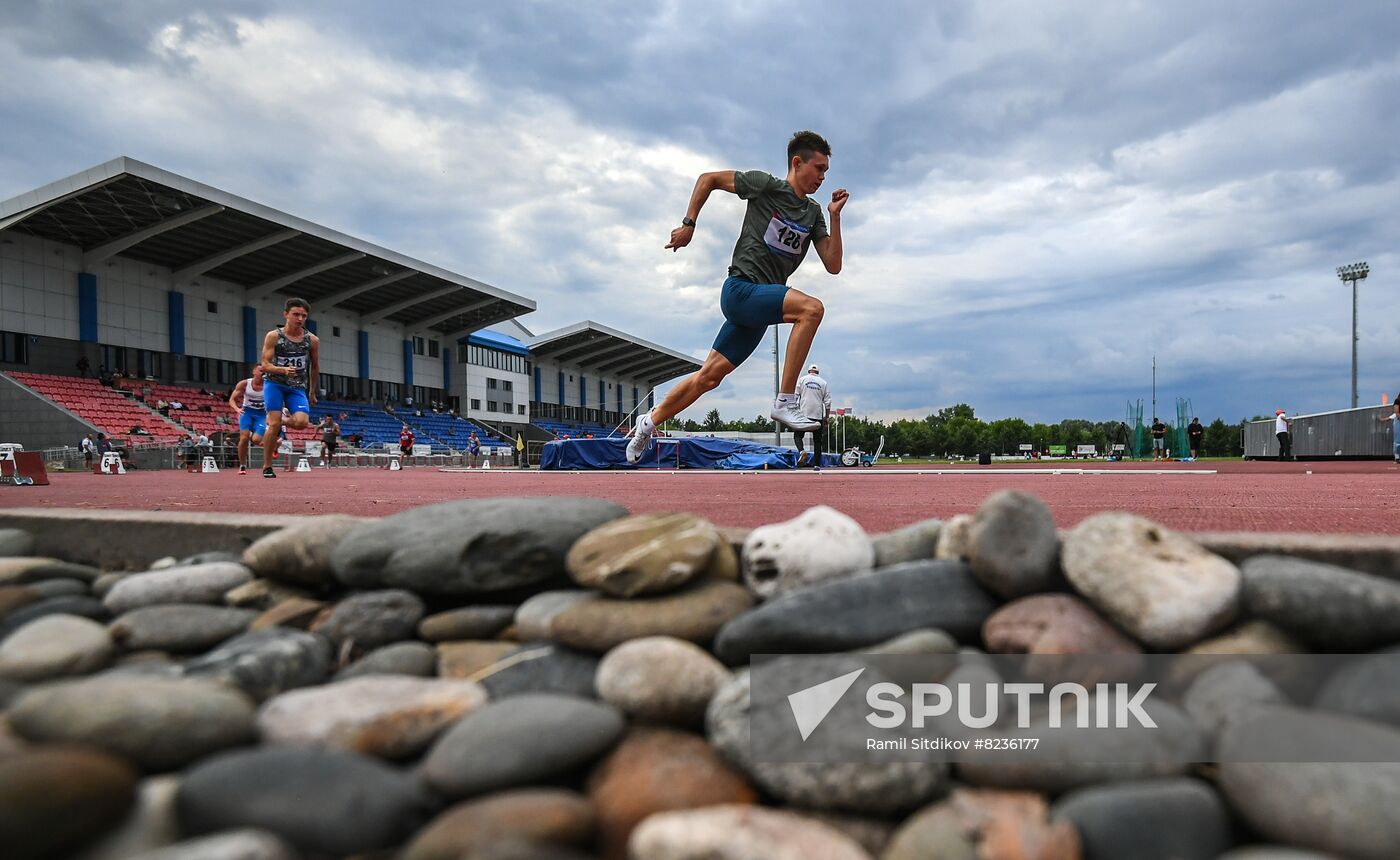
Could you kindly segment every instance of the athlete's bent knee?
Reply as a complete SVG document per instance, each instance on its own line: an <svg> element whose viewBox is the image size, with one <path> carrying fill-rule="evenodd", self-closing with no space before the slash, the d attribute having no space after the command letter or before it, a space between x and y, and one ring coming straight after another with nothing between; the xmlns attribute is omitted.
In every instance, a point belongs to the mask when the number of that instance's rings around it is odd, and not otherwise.
<svg viewBox="0 0 1400 860"><path fill-rule="evenodd" d="M701 393L706 393L718 387L727 374L722 370L710 368L706 368L698 371L694 379L694 384Z"/></svg>
<svg viewBox="0 0 1400 860"><path fill-rule="evenodd" d="M814 297L808 297L808 299L804 304L802 311L802 315L805 320L819 323L824 318L824 305L822 301Z"/></svg>

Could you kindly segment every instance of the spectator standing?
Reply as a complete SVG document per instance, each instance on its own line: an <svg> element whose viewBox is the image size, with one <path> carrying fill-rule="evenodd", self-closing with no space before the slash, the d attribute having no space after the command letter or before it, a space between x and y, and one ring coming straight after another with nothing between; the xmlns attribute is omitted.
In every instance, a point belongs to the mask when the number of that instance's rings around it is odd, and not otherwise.
<svg viewBox="0 0 1400 860"><path fill-rule="evenodd" d="M183 462L187 469L192 470L195 462L198 455L197 450L198 437L195 433L191 433L180 441L177 447Z"/></svg>
<svg viewBox="0 0 1400 860"><path fill-rule="evenodd" d="M85 354L79 357L76 363L76 367L79 372L81 378L86 378L90 367L90 363L88 358Z"/></svg>
<svg viewBox="0 0 1400 860"><path fill-rule="evenodd" d="M1187 434L1191 458L1194 460L1199 458L1202 447L1202 442L1205 428L1200 422L1198 417L1193 417L1192 421L1187 428Z"/></svg>
<svg viewBox="0 0 1400 860"><path fill-rule="evenodd" d="M1292 459L1291 436L1291 421L1286 415L1286 410L1278 409L1276 413L1275 428L1280 450L1279 459L1283 460Z"/></svg>
<svg viewBox="0 0 1400 860"><path fill-rule="evenodd" d="M91 468L97 448L93 433L89 433L80 441L80 449L83 453L86 467Z"/></svg>
<svg viewBox="0 0 1400 860"><path fill-rule="evenodd" d="M819 422L817 428L809 431L799 430L794 431L794 439L798 454L798 468L805 464L816 470L820 469L823 453L823 433L832 406L827 382L819 375L819 366L814 363L809 366L807 374L799 382L797 388L799 413L807 419ZM805 435L810 432L812 436L812 453L809 461L805 446Z"/></svg>
<svg viewBox="0 0 1400 860"><path fill-rule="evenodd" d="M1381 413L1376 419L1381 422L1390 421L1392 425L1393 454L1395 463L1400 463L1400 398L1392 406L1392 412L1387 413L1384 406Z"/></svg>
<svg viewBox="0 0 1400 860"><path fill-rule="evenodd" d="M415 439L415 435L407 423L404 422L399 437L399 444L402 457L406 459L411 456Z"/></svg>
<svg viewBox="0 0 1400 860"><path fill-rule="evenodd" d="M1165 436L1168 428L1158 417L1154 416L1151 428L1151 432L1153 439L1153 462L1166 459Z"/></svg>
<svg viewBox="0 0 1400 860"><path fill-rule="evenodd" d="M480 454L481 447L480 440L474 431L470 433L467 445L468 468L475 468Z"/></svg>

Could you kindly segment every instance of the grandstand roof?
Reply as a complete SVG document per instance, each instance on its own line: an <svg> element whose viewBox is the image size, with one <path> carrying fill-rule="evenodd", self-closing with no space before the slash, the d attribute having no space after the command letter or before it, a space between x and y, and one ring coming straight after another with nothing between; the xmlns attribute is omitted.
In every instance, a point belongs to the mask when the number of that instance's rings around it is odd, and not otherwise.
<svg viewBox="0 0 1400 860"><path fill-rule="evenodd" d="M487 326L536 309L534 301L126 157L119 158L0 203L0 231L10 230L81 247L87 272L116 255L171 268L176 286L207 276L244 286L247 303L280 294L305 298L317 311L332 306L363 315L367 321L386 320L416 329L430 329L449 335Z"/></svg>
<svg viewBox="0 0 1400 860"><path fill-rule="evenodd" d="M539 358L569 364L604 374L645 380L653 386L700 368L702 363L689 356L589 320L536 336L526 343L533 354Z"/></svg>
<svg viewBox="0 0 1400 860"><path fill-rule="evenodd" d="M488 330L481 330L459 339L458 343L466 343L501 350L528 357L530 352L526 344L511 336L499 332Z"/></svg>

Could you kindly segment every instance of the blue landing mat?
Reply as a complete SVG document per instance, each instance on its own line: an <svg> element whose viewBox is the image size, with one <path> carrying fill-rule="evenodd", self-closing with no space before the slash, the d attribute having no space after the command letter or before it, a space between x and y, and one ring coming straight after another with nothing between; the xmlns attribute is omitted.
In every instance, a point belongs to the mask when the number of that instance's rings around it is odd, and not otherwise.
<svg viewBox="0 0 1400 860"><path fill-rule="evenodd" d="M640 462L634 465L626 462L625 451L627 439L619 437L600 439L576 439L553 441L545 444L542 454L541 468L547 470L651 469L711 469L732 470L795 469L797 454L795 449L727 439L704 437L657 437ZM840 466L838 455L824 454L822 467Z"/></svg>

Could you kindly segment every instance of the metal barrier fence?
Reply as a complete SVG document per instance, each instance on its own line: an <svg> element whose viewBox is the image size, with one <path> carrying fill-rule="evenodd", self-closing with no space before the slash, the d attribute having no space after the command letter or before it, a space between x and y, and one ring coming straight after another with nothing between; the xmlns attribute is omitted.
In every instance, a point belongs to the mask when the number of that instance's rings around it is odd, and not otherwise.
<svg viewBox="0 0 1400 860"><path fill-rule="evenodd" d="M1371 406L1291 417L1292 455L1297 458L1390 458L1393 454L1393 432L1390 417L1393 413L1392 406ZM1244 430L1244 455L1246 459L1275 458L1279 457L1279 443L1275 433L1275 419L1246 423Z"/></svg>

